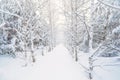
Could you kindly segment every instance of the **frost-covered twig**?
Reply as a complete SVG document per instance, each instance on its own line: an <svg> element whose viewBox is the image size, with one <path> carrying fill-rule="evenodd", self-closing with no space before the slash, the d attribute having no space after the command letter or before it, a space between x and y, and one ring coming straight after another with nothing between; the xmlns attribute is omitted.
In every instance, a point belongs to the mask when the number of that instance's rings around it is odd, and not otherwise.
<svg viewBox="0 0 120 80"><path fill-rule="evenodd" d="M22 12L22 7L18 1L19 0L15 0L19 7Z"/></svg>
<svg viewBox="0 0 120 80"><path fill-rule="evenodd" d="M79 62L79 63L86 71L90 70L87 68Z"/></svg>
<svg viewBox="0 0 120 80"><path fill-rule="evenodd" d="M120 49L116 48L112 46L107 46L105 47L111 48L120 52Z"/></svg>
<svg viewBox="0 0 120 80"><path fill-rule="evenodd" d="M107 64L102 66L113 66L120 65L120 63L116 63L118 64Z"/></svg>
<svg viewBox="0 0 120 80"><path fill-rule="evenodd" d="M115 9L120 10L120 7L118 7L114 5L114 6L105 2L104 2L100 0L96 0L99 2L107 6Z"/></svg>
<svg viewBox="0 0 120 80"><path fill-rule="evenodd" d="M0 23L0 28L1 28L7 23L2 23L1 25Z"/></svg>
<svg viewBox="0 0 120 80"><path fill-rule="evenodd" d="M0 12L5 13L10 15L15 16L21 19L22 19L22 17L16 14L5 11L0 9Z"/></svg>
<svg viewBox="0 0 120 80"><path fill-rule="evenodd" d="M100 44L94 51L92 55L89 57L94 57L94 56L99 49L104 45Z"/></svg>

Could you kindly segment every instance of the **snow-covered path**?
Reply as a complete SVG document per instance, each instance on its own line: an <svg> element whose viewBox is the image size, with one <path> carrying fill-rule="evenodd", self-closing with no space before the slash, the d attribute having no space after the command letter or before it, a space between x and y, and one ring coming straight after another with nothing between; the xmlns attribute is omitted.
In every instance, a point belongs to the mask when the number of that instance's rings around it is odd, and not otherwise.
<svg viewBox="0 0 120 80"><path fill-rule="evenodd" d="M81 65L79 65L73 61L72 57L70 56L68 50L62 45L60 45L56 47L53 51L54 52L49 53L46 56L38 58L37 62L32 66L24 67L18 66L18 65L17 61L10 59L13 61L8 61L7 66L1 67L0 70L0 80L87 80L86 77L85 77L83 72L84 72L80 66Z"/></svg>

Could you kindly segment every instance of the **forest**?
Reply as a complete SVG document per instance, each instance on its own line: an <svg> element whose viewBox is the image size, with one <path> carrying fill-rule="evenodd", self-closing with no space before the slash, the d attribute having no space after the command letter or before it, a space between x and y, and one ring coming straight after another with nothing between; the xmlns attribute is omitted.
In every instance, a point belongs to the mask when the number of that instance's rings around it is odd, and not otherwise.
<svg viewBox="0 0 120 80"><path fill-rule="evenodd" d="M120 0L0 0L0 80L119 80L120 68L120 10Z"/></svg>

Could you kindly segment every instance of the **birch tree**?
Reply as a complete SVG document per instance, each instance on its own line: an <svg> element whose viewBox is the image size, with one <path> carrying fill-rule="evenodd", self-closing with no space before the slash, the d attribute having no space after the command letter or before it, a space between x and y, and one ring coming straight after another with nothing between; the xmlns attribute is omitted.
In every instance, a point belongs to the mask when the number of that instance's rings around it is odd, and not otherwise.
<svg viewBox="0 0 120 80"><path fill-rule="evenodd" d="M43 1L35 0L24 0L20 1L14 0L11 1L7 0L2 1L0 2L2 7L0 9L0 16L2 17L1 20L1 24L4 23L6 24L2 27L6 27L7 28L6 30L9 28L14 30L16 33L16 35L14 36L16 40L14 42L15 46L13 46L15 49L15 54L19 51L22 53L18 56L23 55L25 59L29 61L30 58L32 62L35 62L35 55L34 53L36 50L37 49L36 46L42 46L45 47L50 45L49 40L50 27L48 26L47 17L48 19L47 12L47 7L46 5L48 4L47 0ZM44 15L43 13L44 11ZM7 24L7 27L6 26ZM36 44L37 42L37 45Z"/></svg>

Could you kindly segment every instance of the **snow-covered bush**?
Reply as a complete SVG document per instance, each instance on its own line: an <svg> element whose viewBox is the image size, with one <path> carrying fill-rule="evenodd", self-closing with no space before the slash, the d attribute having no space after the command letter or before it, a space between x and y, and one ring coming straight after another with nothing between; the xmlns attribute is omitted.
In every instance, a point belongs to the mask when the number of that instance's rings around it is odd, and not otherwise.
<svg viewBox="0 0 120 80"><path fill-rule="evenodd" d="M116 27L114 30L113 28L112 35L113 39L119 39L120 37L120 26Z"/></svg>

